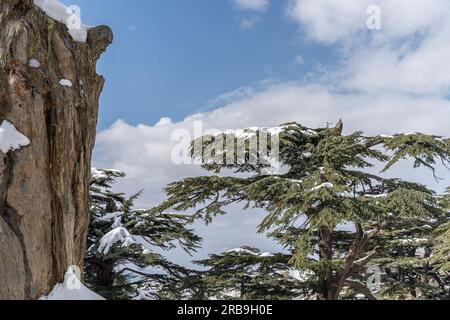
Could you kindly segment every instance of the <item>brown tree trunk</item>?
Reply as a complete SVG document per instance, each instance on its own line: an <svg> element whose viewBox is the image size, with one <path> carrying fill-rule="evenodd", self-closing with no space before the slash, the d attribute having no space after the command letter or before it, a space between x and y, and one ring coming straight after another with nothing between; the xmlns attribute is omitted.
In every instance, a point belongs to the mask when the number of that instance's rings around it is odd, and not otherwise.
<svg viewBox="0 0 450 320"><path fill-rule="evenodd" d="M115 273L114 269L116 262L117 261L111 260L99 260L97 264L96 265L96 274L98 281L99 285L100 285L104 287L111 287L114 285L114 281L117 274Z"/></svg>
<svg viewBox="0 0 450 320"><path fill-rule="evenodd" d="M35 299L50 292L55 284L62 281L68 267L74 265L82 268L89 217L89 204L88 197L91 155L94 144L98 110L98 100L105 80L96 74L96 61L112 40L112 34L109 28L101 26L90 30L87 43L76 43L69 34L65 25L50 18L30 0L0 0L0 124L9 123L30 141L28 145L12 150L0 151L0 299ZM73 85L69 87L60 85L61 79L69 79ZM30 59L38 60L40 67L30 66ZM0 132L0 139L6 138Z"/></svg>
<svg viewBox="0 0 450 320"><path fill-rule="evenodd" d="M319 244L320 256L320 261L326 261L331 262L333 258L332 251L332 233L326 228L322 228L319 232L319 236L320 240ZM332 287L332 283L333 271L331 267L327 267L326 270L322 270L322 278L320 281L320 286L319 291L318 300L328 300L329 294Z"/></svg>

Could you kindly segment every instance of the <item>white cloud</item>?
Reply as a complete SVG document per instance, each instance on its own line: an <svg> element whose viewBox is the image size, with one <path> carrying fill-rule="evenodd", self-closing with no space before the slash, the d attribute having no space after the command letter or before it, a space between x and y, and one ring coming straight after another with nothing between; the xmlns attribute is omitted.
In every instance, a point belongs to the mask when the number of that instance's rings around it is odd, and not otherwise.
<svg viewBox="0 0 450 320"><path fill-rule="evenodd" d="M257 11L261 12L265 11L268 7L271 1L267 0L232 0L233 4L239 9Z"/></svg>
<svg viewBox="0 0 450 320"><path fill-rule="evenodd" d="M305 64L305 60L303 56L299 54L300 55L297 55L294 59L294 64L297 65L301 65Z"/></svg>
<svg viewBox="0 0 450 320"><path fill-rule="evenodd" d="M431 95L444 96L448 94L450 89L450 65L447 60L450 55L450 4L448 0L423 1L419 0L352 0L344 1L322 0L294 0L289 3L287 13L299 26L302 33L312 40L327 45L336 44L341 47L341 64L337 69L334 77L339 79L338 84L341 89L375 93L388 91L416 95ZM381 30L369 31L366 24L368 18L367 9L371 5L377 5L381 10Z"/></svg>
<svg viewBox="0 0 450 320"><path fill-rule="evenodd" d="M259 22L259 18L255 17L250 17L252 18L242 18L239 23L239 27L242 29L246 30L250 30L254 29L255 25Z"/></svg>
<svg viewBox="0 0 450 320"><path fill-rule="evenodd" d="M304 29L302 29L310 39L329 44L341 40L351 34L357 32L365 27L365 22L366 18L365 13L367 7L364 0L351 0L345 1L323 0L295 0L289 2L287 14Z"/></svg>
<svg viewBox="0 0 450 320"><path fill-rule="evenodd" d="M392 38L411 36L418 32L426 32L438 28L447 19L450 14L449 10L450 4L447 0L434 0L430 1L416 0L348 0L344 1L326 0L290 0L287 11L288 16L298 23L309 38L327 44L343 41L354 41L354 35L367 32L367 20L370 16L366 13L369 6L375 5L381 8L383 37Z"/></svg>

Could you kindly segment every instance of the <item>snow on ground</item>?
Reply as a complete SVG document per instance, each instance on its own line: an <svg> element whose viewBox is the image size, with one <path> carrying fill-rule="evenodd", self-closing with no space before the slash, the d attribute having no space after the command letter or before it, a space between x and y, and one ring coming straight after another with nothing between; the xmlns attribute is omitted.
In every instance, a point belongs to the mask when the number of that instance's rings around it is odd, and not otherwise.
<svg viewBox="0 0 450 320"><path fill-rule="evenodd" d="M68 87L72 87L73 85L71 81L67 79L61 79L59 83L61 86Z"/></svg>
<svg viewBox="0 0 450 320"><path fill-rule="evenodd" d="M108 233L100 240L100 244L98 249L99 253L101 253L105 255L109 253L110 249L117 243L121 243L122 247L126 247L136 243L136 241L128 231L127 228L119 227L114 229Z"/></svg>
<svg viewBox="0 0 450 320"><path fill-rule="evenodd" d="M63 284L57 284L48 296L41 297L39 300L105 300L104 298L97 294L93 292L81 283L77 277L75 271L70 267L65 276Z"/></svg>
<svg viewBox="0 0 450 320"><path fill-rule="evenodd" d="M83 24L80 18L81 15L78 7L72 6L67 6L63 4L58 0L33 0L34 4L43 10L49 17L62 23L66 25L69 33L72 37L74 41L79 42L86 42L88 33L89 27Z"/></svg>
<svg viewBox="0 0 450 320"><path fill-rule="evenodd" d="M30 140L25 136L18 131L10 122L5 120L0 127L0 151L6 154L10 151L14 151L19 149L30 144Z"/></svg>

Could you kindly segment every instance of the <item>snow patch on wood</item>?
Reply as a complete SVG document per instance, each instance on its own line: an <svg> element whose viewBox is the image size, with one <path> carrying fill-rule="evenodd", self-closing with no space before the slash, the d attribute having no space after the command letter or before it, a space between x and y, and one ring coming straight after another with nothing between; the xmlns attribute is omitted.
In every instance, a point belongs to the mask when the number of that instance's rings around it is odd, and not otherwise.
<svg viewBox="0 0 450 320"><path fill-rule="evenodd" d="M0 151L6 154L10 151L14 151L26 146L27 146L31 143L29 139L18 131L17 130L14 125L9 122L9 121L4 120L0 127Z"/></svg>
<svg viewBox="0 0 450 320"><path fill-rule="evenodd" d="M72 87L73 85L71 81L67 79L61 79L59 83L61 86L66 87Z"/></svg>
<svg viewBox="0 0 450 320"><path fill-rule="evenodd" d="M41 65L39 61L35 59L31 59L29 62L29 66L36 69L40 67Z"/></svg>

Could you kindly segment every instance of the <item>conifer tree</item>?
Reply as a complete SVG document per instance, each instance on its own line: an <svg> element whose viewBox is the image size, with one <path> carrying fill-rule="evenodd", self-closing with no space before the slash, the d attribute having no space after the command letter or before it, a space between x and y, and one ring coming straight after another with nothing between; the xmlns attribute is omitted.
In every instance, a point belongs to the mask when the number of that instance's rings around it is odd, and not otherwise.
<svg viewBox="0 0 450 320"><path fill-rule="evenodd" d="M446 218L444 222L438 229L436 233L436 245L433 252L433 261L435 264L436 268L442 271L450 271L450 187L447 193L443 196L441 205L444 209L446 213Z"/></svg>
<svg viewBox="0 0 450 320"><path fill-rule="evenodd" d="M442 299L450 300L450 187L444 196L443 196L441 204L446 214L445 219L435 232L434 244L431 261L434 267L434 270L441 280L440 284L443 291L441 295Z"/></svg>
<svg viewBox="0 0 450 320"><path fill-rule="evenodd" d="M364 282L368 274L367 269L377 258L382 267L395 267L416 251L411 247L409 252L400 251L392 241L404 226L408 225L408 231L401 237L409 237L408 232L417 232L411 228L415 221L422 221L417 226L427 237L426 243L414 243L414 247L423 246L426 252L429 248L429 232L425 226L432 221L441 221L445 213L439 206L435 192L420 184L399 179L387 178L384 174L402 160L413 160L414 168L427 167L436 178L435 166L438 161L448 164L450 157L449 141L440 137L418 133L389 136L366 136L361 132L344 135L341 121L334 127L311 129L296 123L289 123L277 128L251 128L202 137L193 142L192 156L202 161L203 168L216 174L232 169L236 173L232 176L216 175L189 178L170 184L166 189L168 199L157 209L162 212L169 211L184 212L196 208L191 219L203 219L209 224L215 216L225 214L226 206L235 203L243 203L246 208L265 209L268 214L259 227L259 232L266 232L294 253L291 262L297 268L315 273L307 283L318 299L355 298L357 293L368 299L378 299L376 288L368 289ZM279 150L279 159L262 151L253 152L261 136L270 136L270 141L264 144L270 152ZM378 175L373 167L381 163L384 169ZM273 164L278 160L283 170L273 170Z"/></svg>
<svg viewBox="0 0 450 320"><path fill-rule="evenodd" d="M116 179L124 177L125 173L115 170L105 170L93 169L90 194L91 198L91 222L88 239L88 250L86 258L86 281L96 292L109 299L165 299L173 295L172 288L177 288L179 282L189 275L190 271L169 261L162 254L155 252L174 249L177 244L187 252L191 253L197 249L201 239L186 227L189 218L180 214L173 214L157 213L151 210L138 210L134 208L134 201L139 197L140 193L128 198L123 194L112 191L112 186Z"/></svg>
<svg viewBox="0 0 450 320"><path fill-rule="evenodd" d="M382 271L379 288L377 290L377 296L384 299L402 300L409 299L441 299L445 292L444 286L445 280L440 272L436 272L432 260L432 255L434 247L434 234L443 223L444 217L440 217L436 216L435 218L419 217L409 217L398 219L395 223L385 228L385 230L378 235L368 247L371 250L379 249L377 257L371 263ZM366 278L371 275L364 274Z"/></svg>
<svg viewBox="0 0 450 320"><path fill-rule="evenodd" d="M206 289L208 298L231 300L286 300L304 298L307 291L298 280L302 273L293 269L288 266L288 262L291 257L290 255L280 254L263 253L258 249L251 247L243 247L218 254L214 254L208 259L195 262L203 268L208 268L202 275L201 281Z"/></svg>

